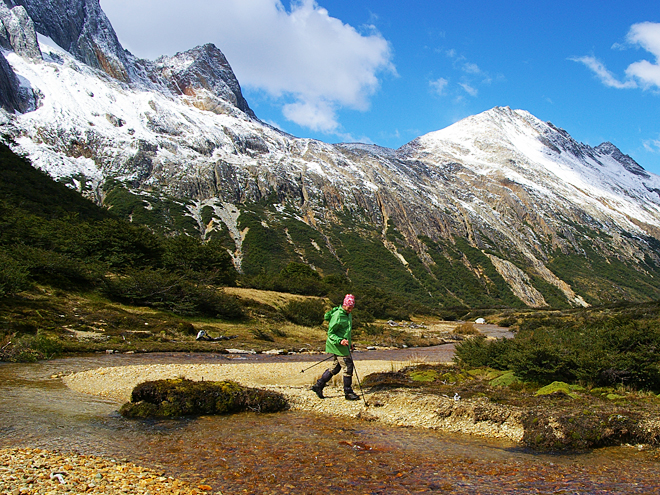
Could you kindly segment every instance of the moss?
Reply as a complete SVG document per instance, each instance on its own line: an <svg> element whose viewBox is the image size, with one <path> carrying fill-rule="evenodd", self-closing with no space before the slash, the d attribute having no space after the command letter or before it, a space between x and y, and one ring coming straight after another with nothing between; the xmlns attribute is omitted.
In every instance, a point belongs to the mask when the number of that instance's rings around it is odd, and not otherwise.
<svg viewBox="0 0 660 495"><path fill-rule="evenodd" d="M274 412L285 410L288 406L286 399L279 393L244 387L232 381L208 382L200 382L184 379L172 379L145 382L136 386L131 394L131 401L123 405L119 411L122 416L129 418L174 418L186 416L225 414L245 411Z"/></svg>
<svg viewBox="0 0 660 495"><path fill-rule="evenodd" d="M573 392L585 390L584 388L578 385L570 385L564 382L556 381L538 390L535 395L539 396L561 394L573 398L579 397Z"/></svg>
<svg viewBox="0 0 660 495"><path fill-rule="evenodd" d="M613 393L610 393L606 395L606 398L609 400L613 400L624 399L625 397L621 395Z"/></svg>
<svg viewBox="0 0 660 495"><path fill-rule="evenodd" d="M409 375L412 380L418 382L431 382L435 381L438 377L438 372L431 370L422 371L414 372Z"/></svg>
<svg viewBox="0 0 660 495"><path fill-rule="evenodd" d="M515 383L519 383L520 379L517 377L513 371L508 371L504 372L500 372L499 376L497 376L490 381L491 386L500 387L506 387L510 386Z"/></svg>

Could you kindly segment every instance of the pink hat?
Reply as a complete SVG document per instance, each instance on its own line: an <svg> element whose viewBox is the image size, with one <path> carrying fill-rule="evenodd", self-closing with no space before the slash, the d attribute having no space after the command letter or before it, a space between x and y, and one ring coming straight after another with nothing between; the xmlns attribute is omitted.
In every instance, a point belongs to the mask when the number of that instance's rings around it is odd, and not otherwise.
<svg viewBox="0 0 660 495"><path fill-rule="evenodd" d="M343 304L343 306L350 307L354 307L355 305L355 299L354 295L350 294L347 294L344 299Z"/></svg>

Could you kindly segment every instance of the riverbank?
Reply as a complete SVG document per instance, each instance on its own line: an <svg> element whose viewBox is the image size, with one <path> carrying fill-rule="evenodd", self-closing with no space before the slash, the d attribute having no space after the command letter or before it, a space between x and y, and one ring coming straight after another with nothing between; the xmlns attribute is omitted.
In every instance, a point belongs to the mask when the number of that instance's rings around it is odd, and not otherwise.
<svg viewBox="0 0 660 495"><path fill-rule="evenodd" d="M466 381L455 375L448 381L461 383L438 385L437 378L442 371L433 369L417 372L421 382L404 384L407 375L398 371L414 363L406 361L362 360L358 362L360 377L383 375L382 386L368 387L361 401L345 401L339 378L335 377L324 391L327 399L321 400L309 389L325 367L300 373L308 364L299 362L264 362L209 364L159 364L107 367L80 372L61 377L66 385L76 391L112 399L119 405L130 400L131 391L139 383L152 380L178 378L213 381L232 380L245 386L277 391L286 397L292 411L303 411L349 419L353 418L398 427L417 427L505 440L540 450L579 450L611 445L632 444L645 448L656 448L660 442L660 402L655 395L625 397L615 394L596 395L586 392L572 392L559 389L540 395L535 391L489 385L488 379L465 375ZM434 367L426 361L421 367Z"/></svg>
<svg viewBox="0 0 660 495"><path fill-rule="evenodd" d="M38 449L15 449L0 449L0 493L15 495L43 495L59 493L112 494L129 493L133 494L190 495L208 494L223 495L220 491L213 491L209 485L192 486L188 483L171 477L165 477L162 472L128 463L99 457L49 451Z"/></svg>
<svg viewBox="0 0 660 495"><path fill-rule="evenodd" d="M320 400L310 388L322 371L301 373L305 363L283 363L195 364L158 364L99 368L62 377L63 382L73 390L116 400L118 404L129 401L132 389L139 383L152 380L184 377L193 380L233 380L245 386L262 388L280 392L286 397L293 411L304 411L346 418L355 418L400 427L419 427L471 434L492 438L502 438L517 442L522 441L523 429L519 414L503 406L488 403L484 398L457 400L452 397L430 395L408 390L391 390L365 394L364 401L345 401L338 377L325 388L326 399ZM365 360L359 362L360 376L399 370L411 362Z"/></svg>

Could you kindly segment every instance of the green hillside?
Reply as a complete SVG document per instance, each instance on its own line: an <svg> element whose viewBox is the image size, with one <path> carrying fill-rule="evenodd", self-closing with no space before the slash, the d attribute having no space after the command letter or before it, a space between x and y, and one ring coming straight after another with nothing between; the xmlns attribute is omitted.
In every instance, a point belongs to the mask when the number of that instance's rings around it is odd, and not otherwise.
<svg viewBox="0 0 660 495"><path fill-rule="evenodd" d="M167 308L175 312L233 316L241 312L206 288L208 284L234 285L236 274L228 254L217 242L203 243L200 239L186 236L163 236L143 226L130 223L114 215L32 167L27 161L15 155L5 145L0 145L0 267L0 296L10 296L39 284L63 290L95 290L114 299Z"/></svg>
<svg viewBox="0 0 660 495"><path fill-rule="evenodd" d="M401 318L411 314L475 308L519 308L524 306L484 252L460 237L435 240L420 235L416 251L393 223L386 231L370 222L366 212L343 209L313 223L303 217L299 204L273 194L259 202L234 205L236 216L235 225L227 224L210 202L203 207L156 191L138 191L121 182L109 179L103 187L105 209L101 208L72 189L55 182L4 146L0 147L0 207L2 214L0 251L4 264L0 293L13 294L35 283L45 283L66 289L100 290L107 296L134 303L160 306L181 312L215 312L203 302L192 302L181 296L185 283L200 293L207 285L234 285L340 299L342 293L351 290L364 300L362 318ZM585 228L580 252L554 253L547 266L592 305L623 301L642 302L660 298L660 266L649 256L635 264L594 250L597 233ZM534 273L533 268L517 262L515 253L487 252L513 263L529 275L530 284L542 294L549 307L568 308L570 304L560 289ZM160 286L176 287L163 296ZM650 247L660 247L660 243L649 238Z"/></svg>

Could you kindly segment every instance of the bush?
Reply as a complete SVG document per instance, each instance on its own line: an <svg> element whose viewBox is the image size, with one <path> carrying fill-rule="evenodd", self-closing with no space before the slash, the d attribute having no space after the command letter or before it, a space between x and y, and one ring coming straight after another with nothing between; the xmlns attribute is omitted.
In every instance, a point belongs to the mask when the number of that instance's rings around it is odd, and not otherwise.
<svg viewBox="0 0 660 495"><path fill-rule="evenodd" d="M459 335L471 336L474 335L479 335L480 333L474 326L471 322L465 322L454 328L453 333Z"/></svg>
<svg viewBox="0 0 660 495"><path fill-rule="evenodd" d="M483 337L467 340L456 346L455 361L468 366L486 366L501 370L510 369L523 380L543 384L559 381L570 383L582 382L589 385L602 386L626 385L636 389L659 391L660 387L660 325L654 320L633 320L607 316L599 319L561 320L552 321L555 326L538 326L530 323L511 340L488 341Z"/></svg>
<svg viewBox="0 0 660 495"><path fill-rule="evenodd" d="M9 296L30 288L31 284L29 277L29 272L26 267L5 253L0 252L0 297Z"/></svg>
<svg viewBox="0 0 660 495"><path fill-rule="evenodd" d="M282 311L286 319L296 324L309 327L315 327L320 326L323 322L325 307L323 301L319 299L310 299L301 301L291 300L282 310Z"/></svg>
<svg viewBox="0 0 660 495"><path fill-rule="evenodd" d="M497 324L502 327L508 328L517 324L518 321L516 317L511 316L501 319Z"/></svg>
<svg viewBox="0 0 660 495"><path fill-rule="evenodd" d="M231 286L235 285L237 274L230 257L225 248L218 241L203 242L199 239L184 235L179 235L174 237L166 239L163 244L164 251L162 257L163 266L170 271L179 273L192 272L204 273L209 282L220 285Z"/></svg>
<svg viewBox="0 0 660 495"><path fill-rule="evenodd" d="M264 330L260 328L256 328L251 330L252 335L257 339L259 340L263 340L269 342L274 342L275 340L273 336Z"/></svg>
<svg viewBox="0 0 660 495"><path fill-rule="evenodd" d="M165 309L186 316L193 316L197 315L235 319L242 318L244 314L236 298L225 294L212 287L207 286L189 278L185 275L178 275L163 270L146 269L137 271L131 271L122 277L106 277L104 281L104 291L110 298L132 304L143 305Z"/></svg>
<svg viewBox="0 0 660 495"><path fill-rule="evenodd" d="M24 246L16 247L12 250L17 254L21 254L22 262L31 279L43 283L49 284L55 287L63 289L90 288L95 286L102 278L104 271L104 267L96 262L86 263L78 259L56 252L36 247Z"/></svg>
<svg viewBox="0 0 660 495"><path fill-rule="evenodd" d="M50 359L62 353L62 345L55 339L37 334L36 336L30 335L24 335L17 340L12 348L6 350L4 359L13 362L34 362L44 359Z"/></svg>
<svg viewBox="0 0 660 495"><path fill-rule="evenodd" d="M327 289L318 273L308 266L300 263L289 263L278 275L273 282L273 286L274 290L296 294L314 296L323 296L327 294Z"/></svg>
<svg viewBox="0 0 660 495"><path fill-rule="evenodd" d="M409 320L414 305L409 301L400 296L389 293L377 288L371 288L360 291L363 294L356 298L356 309L366 322L369 315L376 319L380 319Z"/></svg>
<svg viewBox="0 0 660 495"><path fill-rule="evenodd" d="M386 328L380 325L370 324L366 323L360 326L359 333L364 334L370 336L380 336L384 334L386 330Z"/></svg>
<svg viewBox="0 0 660 495"><path fill-rule="evenodd" d="M485 336L481 335L474 338L464 340L456 345L454 361L459 365L473 368L488 367L500 370L504 370L508 369L509 362L508 353L511 346L511 341L502 339L494 341L487 340Z"/></svg>

